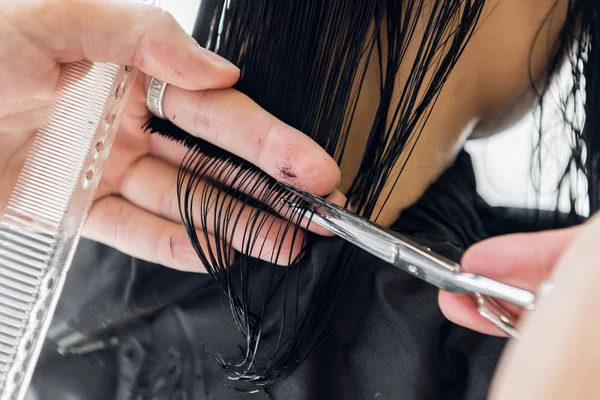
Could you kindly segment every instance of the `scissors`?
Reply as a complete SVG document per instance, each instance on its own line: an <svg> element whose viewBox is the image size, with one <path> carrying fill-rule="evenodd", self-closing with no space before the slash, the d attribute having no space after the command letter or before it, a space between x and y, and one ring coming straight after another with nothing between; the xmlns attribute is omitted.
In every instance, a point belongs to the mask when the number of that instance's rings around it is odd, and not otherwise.
<svg viewBox="0 0 600 400"><path fill-rule="evenodd" d="M543 296L550 292L554 285L549 281L543 281L536 293L480 275L461 271L461 265L446 258L396 232L387 230L364 218L326 200L286 184L281 184L290 192L302 201L295 201L291 198L283 200L287 206L298 212L308 212L305 217L336 234L343 239L398 268L442 290L459 294L470 294L475 297L478 313L491 322L509 336L518 338L519 334L516 328L516 318L495 300L504 300L527 310L534 310L537 296Z"/></svg>

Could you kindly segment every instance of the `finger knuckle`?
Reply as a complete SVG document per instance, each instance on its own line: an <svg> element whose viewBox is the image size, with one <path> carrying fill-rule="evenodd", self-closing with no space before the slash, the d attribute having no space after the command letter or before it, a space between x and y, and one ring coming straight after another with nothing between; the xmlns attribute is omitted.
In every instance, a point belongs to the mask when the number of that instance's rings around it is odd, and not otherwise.
<svg viewBox="0 0 600 400"><path fill-rule="evenodd" d="M144 67L144 56L146 43L148 34L150 29L149 27L145 27L137 38L137 42L133 56L133 59L131 60L131 64L143 69Z"/></svg>
<svg viewBox="0 0 600 400"><path fill-rule="evenodd" d="M35 4L37 8L41 15L59 15L73 0L38 0Z"/></svg>
<svg viewBox="0 0 600 400"><path fill-rule="evenodd" d="M110 209L110 214L114 215L114 219L113 240L114 244L126 243L128 239L129 233L129 228L131 213L128 209L123 202L112 201L107 205Z"/></svg>
<svg viewBox="0 0 600 400"><path fill-rule="evenodd" d="M31 9L32 13L38 18L38 22L43 29L53 36L52 43L45 45L55 51L64 50L68 45L65 33L69 31L64 28L64 25L69 23L69 19L72 19L77 13L77 9L75 0L37 0Z"/></svg>
<svg viewBox="0 0 600 400"><path fill-rule="evenodd" d="M169 266L173 266L176 258L176 251L175 240L172 232L164 230L157 236L155 248L156 250L155 258L159 264Z"/></svg>
<svg viewBox="0 0 600 400"><path fill-rule="evenodd" d="M170 219L178 218L177 217L179 214L179 200L176 189L175 184L173 186L164 191L159 205L159 209L163 215Z"/></svg>
<svg viewBox="0 0 600 400"><path fill-rule="evenodd" d="M173 15L169 12L161 8L157 7L148 7L148 15L146 19L149 22L145 25L150 29L154 30L158 27L166 28L167 30L177 28L179 25L177 21Z"/></svg>
<svg viewBox="0 0 600 400"><path fill-rule="evenodd" d="M158 18L160 22L166 24L164 25L178 26L178 23L174 16L169 12L163 9L158 8L157 15L156 14L157 20Z"/></svg>
<svg viewBox="0 0 600 400"><path fill-rule="evenodd" d="M196 134L210 141L209 134L212 130L211 121L212 120L210 108L208 104L211 100L210 96L208 91L201 91L197 93L196 102L196 110L195 121L194 125ZM214 137L213 142L218 138Z"/></svg>
<svg viewBox="0 0 600 400"><path fill-rule="evenodd" d="M272 143L275 143L275 138L279 137L284 129L284 125L280 122L276 120L272 120L268 125L265 125L264 131L259 133L259 139L256 143L256 148L255 159L261 162L263 157ZM274 147L279 149L279 146Z"/></svg>
<svg viewBox="0 0 600 400"><path fill-rule="evenodd" d="M146 22L141 29L141 32L137 39L137 43L132 62L132 64L144 69L144 54L147 47L148 39L152 32L156 32L156 28L164 26L168 27L177 27L178 24L174 17L169 12L157 7L148 6L146 9L147 14L143 16Z"/></svg>

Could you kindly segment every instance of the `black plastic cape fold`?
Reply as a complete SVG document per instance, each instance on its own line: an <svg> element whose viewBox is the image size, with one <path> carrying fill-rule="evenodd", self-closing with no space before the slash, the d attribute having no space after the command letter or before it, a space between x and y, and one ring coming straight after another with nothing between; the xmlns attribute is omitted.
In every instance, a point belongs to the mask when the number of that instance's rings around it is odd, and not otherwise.
<svg viewBox="0 0 600 400"><path fill-rule="evenodd" d="M335 315L336 327L324 343L287 378L253 395L240 392L254 387L239 386L225 377L204 349L221 350L225 356L237 354L240 337L233 328L230 310L216 287L207 276L179 272L131 258L105 246L83 241L79 249L28 396L28 400L121 400L262 399L289 400L326 399L330 400L377 399L482 399L486 396L493 372L505 343L504 339L485 336L454 325L443 317L437 305L437 293L434 288L359 250L358 261L341 300L346 306ZM494 234L535 230L534 226L561 227L579 220L556 219L553 214L528 213L522 210L491 208L476 195L475 181L469 156L463 152L456 162L416 205L404 212L393 228L457 262L467 247ZM82 356L60 356L56 350L56 341L67 336L101 337L107 334L119 336L119 345ZM299 268L302 285L308 285L329 254L344 251L346 244L336 238L320 238L313 245Z"/></svg>

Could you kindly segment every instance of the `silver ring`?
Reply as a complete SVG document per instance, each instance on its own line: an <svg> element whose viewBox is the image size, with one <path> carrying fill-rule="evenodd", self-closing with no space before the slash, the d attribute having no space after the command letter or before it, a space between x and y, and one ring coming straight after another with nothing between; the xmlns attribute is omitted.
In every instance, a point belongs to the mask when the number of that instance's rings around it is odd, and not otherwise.
<svg viewBox="0 0 600 400"><path fill-rule="evenodd" d="M164 97L168 84L165 82L152 77L149 87L147 95L147 106L151 113L158 117L162 119L166 119L163 107Z"/></svg>

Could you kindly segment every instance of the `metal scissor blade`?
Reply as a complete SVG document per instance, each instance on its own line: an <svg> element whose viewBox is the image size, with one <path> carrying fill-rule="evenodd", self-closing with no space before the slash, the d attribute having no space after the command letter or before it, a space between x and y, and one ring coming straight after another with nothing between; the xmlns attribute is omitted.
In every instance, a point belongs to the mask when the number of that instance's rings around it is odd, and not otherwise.
<svg viewBox="0 0 600 400"><path fill-rule="evenodd" d="M292 187L287 186L288 190L308 204L308 207L287 200L288 206L300 210L310 209L312 221L330 230L337 235L360 248L418 278L443 290L455 293L475 293L507 301L527 309L533 309L536 295L528 291L479 275L460 272L460 265L440 255L433 252L428 248L420 245L397 233L387 231L366 219L323 199Z"/></svg>
<svg viewBox="0 0 600 400"><path fill-rule="evenodd" d="M382 229L368 220L350 212L338 206L323 199L297 189L286 185L286 188L292 193L309 205L304 205L291 200L285 201L289 207L299 211L308 209L312 211L307 217L312 221L336 234L338 236L362 249L387 262L394 264L398 257L398 238Z"/></svg>
<svg viewBox="0 0 600 400"><path fill-rule="evenodd" d="M397 233L388 231L370 221L339 206L321 198L294 188L288 187L290 191L308 204L308 206L287 201L289 207L299 210L311 209L310 216L311 220L360 248L387 262L432 284L441 288L450 288L446 281L454 279L454 275L458 273L460 266L452 261L434 253L430 249L420 245ZM419 270L425 267L427 273L419 274L415 269Z"/></svg>
<svg viewBox="0 0 600 400"><path fill-rule="evenodd" d="M388 232L369 221L338 206L325 200L284 184L291 193L309 205L298 204L288 199L284 201L292 208L301 211L311 210L310 218L316 223L330 230L342 238L385 261L441 289L451 292L473 294L477 302L478 313L511 337L519 337L515 325L516 318L493 299L501 299L530 310L534 308L536 297L534 293L476 274L462 273L460 265L394 232ZM549 283L544 286L549 291L553 285Z"/></svg>

